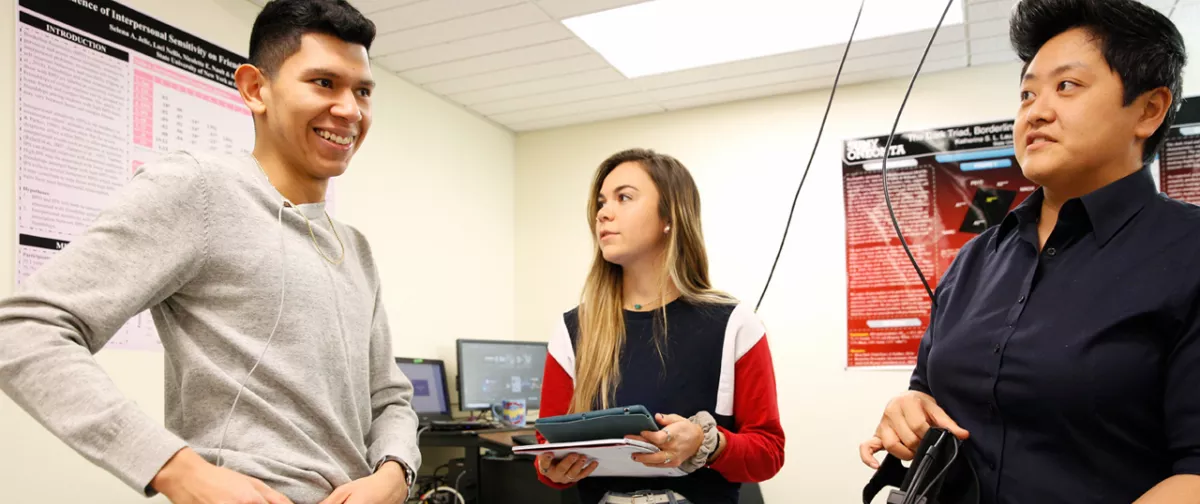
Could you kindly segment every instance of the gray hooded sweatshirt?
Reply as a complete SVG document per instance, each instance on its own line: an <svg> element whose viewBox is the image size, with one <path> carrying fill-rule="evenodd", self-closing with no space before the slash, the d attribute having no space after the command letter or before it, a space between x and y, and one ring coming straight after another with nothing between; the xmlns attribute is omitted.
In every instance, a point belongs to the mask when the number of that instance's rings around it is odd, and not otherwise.
<svg viewBox="0 0 1200 504"><path fill-rule="evenodd" d="M185 445L215 463L225 423L240 386L259 355L264 355L242 392L223 443L224 467L262 480L298 504L320 502L338 486L371 474L385 459L394 458L415 472L422 461L416 443L417 418L410 404L413 388L396 366L375 263L365 237L351 226L327 221L323 204L287 205L249 155L225 156L173 153L141 168L88 230L22 284L14 296L0 302L0 388L33 417L88 460L109 471L138 492L154 495L148 486L161 467ZM93 357L129 318L150 308L165 351L165 428L118 390ZM339 238L345 249L345 261L335 266L317 251L336 261L342 255Z"/></svg>

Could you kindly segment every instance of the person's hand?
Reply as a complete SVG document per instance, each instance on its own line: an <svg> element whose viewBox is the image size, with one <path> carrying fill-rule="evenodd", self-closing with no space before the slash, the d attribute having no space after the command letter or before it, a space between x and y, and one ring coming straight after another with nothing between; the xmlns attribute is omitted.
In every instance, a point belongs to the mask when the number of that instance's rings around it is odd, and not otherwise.
<svg viewBox="0 0 1200 504"><path fill-rule="evenodd" d="M151 486L166 497L174 504L294 504L286 496L268 487L264 482L209 463L189 448L184 448L168 461L151 482Z"/></svg>
<svg viewBox="0 0 1200 504"><path fill-rule="evenodd" d="M555 483L560 485L573 484L591 475L598 466L598 461L588 461L586 457L573 453L557 461L553 460L553 453L543 453L537 459L538 470L546 477Z"/></svg>
<svg viewBox="0 0 1200 504"><path fill-rule="evenodd" d="M338 487L329 497L324 500L319 504L403 504L407 499L409 491L406 481L404 468L393 460L383 464L377 472L369 476Z"/></svg>
<svg viewBox="0 0 1200 504"><path fill-rule="evenodd" d="M659 452L651 454L636 454L632 456L634 460L649 467L662 468L676 468L696 455L704 441L704 433L701 427L678 415L669 415L655 414L655 420L664 427L657 432L643 431L640 436L627 436L627 438L647 442L659 448Z"/></svg>
<svg viewBox="0 0 1200 504"><path fill-rule="evenodd" d="M952 420L930 395L916 391L911 391L894 398L889 402L874 435L860 445L860 456L864 464L874 469L879 469L879 462L874 458L874 454L885 449L891 454L902 460L912 460L926 432L932 427L939 427L947 430L960 440L968 439L969 433Z"/></svg>

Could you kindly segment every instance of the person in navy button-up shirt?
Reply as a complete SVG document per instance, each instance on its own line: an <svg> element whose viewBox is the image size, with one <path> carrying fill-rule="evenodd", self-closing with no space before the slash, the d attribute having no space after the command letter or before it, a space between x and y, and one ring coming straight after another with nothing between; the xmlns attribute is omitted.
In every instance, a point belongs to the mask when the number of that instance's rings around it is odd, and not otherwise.
<svg viewBox="0 0 1200 504"><path fill-rule="evenodd" d="M1200 503L1200 208L1159 195L1148 167L1175 113L1186 55L1179 32L1165 16L1131 0L1024 0L1013 12L1010 37L1025 64L1020 87L1021 102L1015 123L1015 152L1026 177L1041 186L1004 219L965 246L938 285L931 326L922 341L909 392L891 400L873 437L861 446L864 463L877 468L873 453L882 450L908 460L931 425L946 428L965 441L963 454L978 473L983 503Z"/></svg>

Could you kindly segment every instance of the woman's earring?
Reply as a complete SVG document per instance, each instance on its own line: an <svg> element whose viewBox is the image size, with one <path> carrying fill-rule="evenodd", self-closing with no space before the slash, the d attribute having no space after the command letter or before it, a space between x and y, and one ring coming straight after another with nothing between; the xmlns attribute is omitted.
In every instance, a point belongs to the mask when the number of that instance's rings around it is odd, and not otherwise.
<svg viewBox="0 0 1200 504"><path fill-rule="evenodd" d="M665 233L669 233L670 229L671 229L669 225L665 227L664 232Z"/></svg>

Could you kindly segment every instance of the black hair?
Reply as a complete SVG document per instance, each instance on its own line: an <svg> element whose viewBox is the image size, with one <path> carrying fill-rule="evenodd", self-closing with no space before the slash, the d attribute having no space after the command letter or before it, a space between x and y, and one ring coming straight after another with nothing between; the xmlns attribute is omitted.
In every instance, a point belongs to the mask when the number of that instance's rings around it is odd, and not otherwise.
<svg viewBox="0 0 1200 504"><path fill-rule="evenodd" d="M1153 160L1175 118L1182 96L1182 74L1187 58L1183 37L1170 19L1154 9L1134 0L1023 0L1014 8L1010 21L1010 42L1024 64L1022 75L1036 54L1046 42L1062 33L1075 28L1084 28L1094 37L1107 64L1120 77L1124 90L1124 105L1128 106L1143 93L1162 87L1170 89L1172 100L1162 125L1146 140L1143 151L1143 163Z"/></svg>
<svg viewBox="0 0 1200 504"><path fill-rule="evenodd" d="M266 4L256 19L250 36L249 63L270 75L277 71L286 59L299 51L303 34L314 33L330 35L349 43L363 45L368 51L376 35L375 24L354 7L344 0L273 0Z"/></svg>

